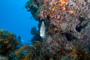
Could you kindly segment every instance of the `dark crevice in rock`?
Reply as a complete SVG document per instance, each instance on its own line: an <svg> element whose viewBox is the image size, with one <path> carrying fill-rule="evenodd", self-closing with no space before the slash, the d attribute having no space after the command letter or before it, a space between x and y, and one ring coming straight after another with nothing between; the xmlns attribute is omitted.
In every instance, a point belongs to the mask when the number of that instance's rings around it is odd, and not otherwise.
<svg viewBox="0 0 90 60"><path fill-rule="evenodd" d="M84 17L79 17L79 19L80 23L77 25L75 29L76 29L76 31L80 32L82 29L86 27L88 23L87 23L83 25L81 25L85 19Z"/></svg>
<svg viewBox="0 0 90 60"><path fill-rule="evenodd" d="M78 39L76 37L71 34L67 32L68 33L64 33L68 41L73 41L71 40Z"/></svg>
<svg viewBox="0 0 90 60"><path fill-rule="evenodd" d="M88 23L84 24L83 26L80 24L79 23L76 27L76 31L80 32L82 29L86 27Z"/></svg>
<svg viewBox="0 0 90 60"><path fill-rule="evenodd" d="M47 19L50 20L50 16L48 15L47 14Z"/></svg>
<svg viewBox="0 0 90 60"><path fill-rule="evenodd" d="M83 17L79 17L80 24L81 23L86 19Z"/></svg>

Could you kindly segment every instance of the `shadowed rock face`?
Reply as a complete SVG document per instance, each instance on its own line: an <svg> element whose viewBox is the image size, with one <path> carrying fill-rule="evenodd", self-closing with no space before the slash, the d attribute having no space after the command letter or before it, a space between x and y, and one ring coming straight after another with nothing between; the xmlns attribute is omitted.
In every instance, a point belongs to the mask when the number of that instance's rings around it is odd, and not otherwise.
<svg viewBox="0 0 90 60"><path fill-rule="evenodd" d="M75 39L77 40L77 38L71 34L69 33L65 33L65 35L68 41L71 41Z"/></svg>

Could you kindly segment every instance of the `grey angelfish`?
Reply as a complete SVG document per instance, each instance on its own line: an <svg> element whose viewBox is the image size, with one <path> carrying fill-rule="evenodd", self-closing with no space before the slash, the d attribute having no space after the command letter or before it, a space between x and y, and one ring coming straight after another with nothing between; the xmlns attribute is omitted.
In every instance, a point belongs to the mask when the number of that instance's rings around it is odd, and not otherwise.
<svg viewBox="0 0 90 60"><path fill-rule="evenodd" d="M40 35L44 40L46 36L46 30L44 21L43 20L40 28Z"/></svg>

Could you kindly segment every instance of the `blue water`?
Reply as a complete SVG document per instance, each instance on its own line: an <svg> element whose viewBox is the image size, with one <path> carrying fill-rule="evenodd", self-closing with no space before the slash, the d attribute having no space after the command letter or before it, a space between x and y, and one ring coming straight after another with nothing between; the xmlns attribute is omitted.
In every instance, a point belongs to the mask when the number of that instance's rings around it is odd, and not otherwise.
<svg viewBox="0 0 90 60"><path fill-rule="evenodd" d="M37 27L38 26L38 22L37 21L36 22L29 11L28 13L26 9L25 8L25 3L29 0L0 0L0 29L6 29L13 33L14 33L18 36L22 36L21 37L23 44L28 43L28 40L31 40L32 36L33 37L30 32L31 28L35 26Z"/></svg>

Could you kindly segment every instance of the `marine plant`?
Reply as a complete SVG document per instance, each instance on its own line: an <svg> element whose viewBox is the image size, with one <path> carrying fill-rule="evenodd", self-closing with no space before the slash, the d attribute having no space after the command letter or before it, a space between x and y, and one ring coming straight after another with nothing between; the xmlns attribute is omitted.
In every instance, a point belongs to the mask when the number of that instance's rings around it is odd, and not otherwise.
<svg viewBox="0 0 90 60"><path fill-rule="evenodd" d="M10 58L8 59L12 59L14 56L13 52L14 54L14 49L15 51L20 43L20 41L16 39L16 35L12 33L7 30L0 30L0 55L7 56Z"/></svg>
<svg viewBox="0 0 90 60"><path fill-rule="evenodd" d="M21 48L15 51L15 55L17 56L17 59L22 60L37 60L41 59L42 54L41 50L42 52L42 47L43 47L42 43L39 41L35 41L34 43L36 44L33 46L26 45L21 47Z"/></svg>
<svg viewBox="0 0 90 60"><path fill-rule="evenodd" d="M90 60L90 56L89 58L90 54L90 52L87 51L87 50L80 47L78 48L74 47L76 48L72 49L72 52L70 52L70 56L68 57L78 60Z"/></svg>

